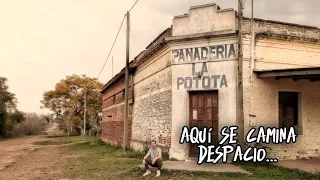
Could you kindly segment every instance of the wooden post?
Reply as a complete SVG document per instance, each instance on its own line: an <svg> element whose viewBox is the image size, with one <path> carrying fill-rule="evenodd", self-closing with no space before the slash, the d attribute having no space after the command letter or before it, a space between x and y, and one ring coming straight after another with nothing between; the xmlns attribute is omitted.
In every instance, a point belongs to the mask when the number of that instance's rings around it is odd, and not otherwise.
<svg viewBox="0 0 320 180"><path fill-rule="evenodd" d="M128 117L129 111L128 113L129 108L128 107L128 103L129 79L129 58L130 32L130 13L128 10L127 15L127 26L126 43L126 60L125 77L125 97L124 120L124 127L123 148L126 150L128 146Z"/></svg>
<svg viewBox="0 0 320 180"><path fill-rule="evenodd" d="M67 134L69 138L70 136L70 116L67 116L67 132L68 130Z"/></svg>
<svg viewBox="0 0 320 180"><path fill-rule="evenodd" d="M253 74L255 63L254 55L255 49L254 50L255 43L254 45L255 41L254 24L254 4L253 6L254 0L251 0L251 54L250 71L250 79L252 83L253 79Z"/></svg>
<svg viewBox="0 0 320 180"><path fill-rule="evenodd" d="M242 148L244 148L244 121L243 102L243 44L242 33L243 13L243 0L238 0L238 77L237 104L237 123L238 127L239 143Z"/></svg>
<svg viewBox="0 0 320 180"><path fill-rule="evenodd" d="M84 124L83 135L86 135L86 117L87 103L87 89L85 89L84 92Z"/></svg>

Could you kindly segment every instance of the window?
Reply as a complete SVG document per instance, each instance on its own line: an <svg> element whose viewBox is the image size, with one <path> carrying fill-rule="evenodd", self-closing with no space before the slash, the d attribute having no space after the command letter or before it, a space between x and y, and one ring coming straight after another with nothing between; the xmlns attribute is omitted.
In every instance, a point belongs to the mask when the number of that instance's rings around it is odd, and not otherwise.
<svg viewBox="0 0 320 180"><path fill-rule="evenodd" d="M300 110L300 93L298 92L279 92L279 127L295 127L297 133L301 135L302 131L301 126L302 124L300 116L301 115Z"/></svg>

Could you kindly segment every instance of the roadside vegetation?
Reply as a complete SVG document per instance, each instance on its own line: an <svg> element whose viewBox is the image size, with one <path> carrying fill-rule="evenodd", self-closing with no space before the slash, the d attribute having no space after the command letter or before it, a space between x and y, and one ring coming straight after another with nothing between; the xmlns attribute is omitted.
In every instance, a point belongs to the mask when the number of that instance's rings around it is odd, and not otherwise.
<svg viewBox="0 0 320 180"><path fill-rule="evenodd" d="M49 91L44 92L42 102L43 106L40 108L48 108L53 114L39 115L35 113L26 113L17 109L17 105L18 101L15 94L9 91L8 80L4 77L0 77L0 139L33 135L43 135L48 134L46 130L54 124L58 124L59 133L63 133L69 136L81 135L83 131L84 107L84 100L86 99L87 103L86 124L86 133L95 136L100 133L100 119L99 112L101 112L102 104L100 93L103 85L95 78L91 78L84 75L81 76L77 75L71 75L73 76L68 76L57 83L54 89Z"/></svg>
<svg viewBox="0 0 320 180"><path fill-rule="evenodd" d="M142 152L132 151L124 151L121 147L117 147L101 142L98 138L90 137L86 137L85 141L79 137L75 137L69 138L63 137L58 139L62 144L67 141L80 142L69 146L60 147L64 150L64 154L74 158L69 158L62 168L65 169L64 175L68 178L73 179L133 179L131 180L140 179L148 179L156 178L154 174L153 174L148 177L142 177L144 171L137 166L142 163L141 162L144 155ZM252 173L251 175L247 175L239 173L216 173L194 172L163 171L161 175L162 176L156 179L199 179L236 180L259 180L263 179L268 180L272 179L279 180L320 180L320 174L313 174L300 171L280 167L268 164L238 163L235 164Z"/></svg>
<svg viewBox="0 0 320 180"><path fill-rule="evenodd" d="M35 113L24 113L24 121L21 121L23 122L12 125L11 131L8 131L7 135L10 136L16 137L17 136L23 136L38 135L42 135L46 134L43 132L45 131L47 126L49 125L50 119L48 116L39 115Z"/></svg>
<svg viewBox="0 0 320 180"><path fill-rule="evenodd" d="M8 79L4 77L0 77L0 139L30 135L41 135L45 129L47 125L51 119L51 115L38 115L35 113L26 113L22 112L17 109L17 105L18 101L14 93L12 93L8 90L9 88L7 84Z"/></svg>

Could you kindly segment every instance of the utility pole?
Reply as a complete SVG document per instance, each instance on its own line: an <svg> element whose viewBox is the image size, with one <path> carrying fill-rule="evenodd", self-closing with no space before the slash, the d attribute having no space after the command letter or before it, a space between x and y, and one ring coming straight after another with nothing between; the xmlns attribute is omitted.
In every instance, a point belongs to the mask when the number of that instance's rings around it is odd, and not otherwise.
<svg viewBox="0 0 320 180"><path fill-rule="evenodd" d="M84 124L83 135L86 135L86 117L87 103L87 90L85 87L84 92Z"/></svg>
<svg viewBox="0 0 320 180"><path fill-rule="evenodd" d="M244 148L244 121L243 102L243 44L242 33L243 13L243 0L238 0L238 81L237 100L237 121L238 127L239 143L242 148Z"/></svg>
<svg viewBox="0 0 320 180"><path fill-rule="evenodd" d="M253 81L253 77L254 63L255 59L254 61L254 44L255 40L254 25L254 0L251 0L251 51L250 72L251 82Z"/></svg>
<svg viewBox="0 0 320 180"><path fill-rule="evenodd" d="M130 38L130 13L128 10L127 15L127 25L126 42L126 60L125 77L125 106L124 111L125 109L124 120L124 131L123 144L123 148L126 150L128 146L128 116L129 114L128 109L129 111L128 105L128 101L129 75L129 56Z"/></svg>

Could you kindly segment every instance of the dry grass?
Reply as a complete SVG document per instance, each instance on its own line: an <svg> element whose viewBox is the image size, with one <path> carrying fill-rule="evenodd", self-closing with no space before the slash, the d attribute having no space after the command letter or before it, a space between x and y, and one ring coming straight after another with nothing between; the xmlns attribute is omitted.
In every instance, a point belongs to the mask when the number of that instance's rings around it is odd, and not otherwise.
<svg viewBox="0 0 320 180"><path fill-rule="evenodd" d="M92 141L97 140L93 138L88 136L74 136L70 137L60 136L46 136L49 138L55 138L55 139L44 141L36 142L32 144L37 145L59 145L75 143L85 143L89 141Z"/></svg>
<svg viewBox="0 0 320 180"><path fill-rule="evenodd" d="M16 179L60 179L109 180L116 179L114 180L126 179L130 180L147 179L172 179L170 180L183 179L191 180L198 179L233 180L296 180L320 180L320 174L314 174L306 173L301 171L288 169L268 164L239 163L237 165L252 173L251 175L236 173L215 173L163 171L161 177L157 178L153 175L146 177L142 177L143 171L137 167L141 162L143 154L135 151L125 151L120 148L103 143L96 138L87 136L49 138L41 145L57 144L55 145L70 143L79 143L66 146L44 146L25 156L23 156L15 163L12 166L1 172L1 179L7 180Z"/></svg>
<svg viewBox="0 0 320 180"><path fill-rule="evenodd" d="M95 140L96 141L72 145L67 147L63 147L68 156L74 156L78 158L70 158L64 168L65 169L72 167L71 170L67 170L65 173L66 178L75 179L130 179L130 180L155 178L154 174L149 177L142 177L143 172L137 167L141 162L143 155L142 153L133 151L123 151L121 148L112 146ZM240 163L239 166L252 173L252 175L248 175L237 173L214 173L192 172L170 172L164 171L159 179L191 179L189 180L198 179L217 179L226 180L233 179L240 180L249 179L253 180L258 179L265 180L269 179L282 180L307 180L320 179L320 174L315 175L296 170L287 169L269 164Z"/></svg>

